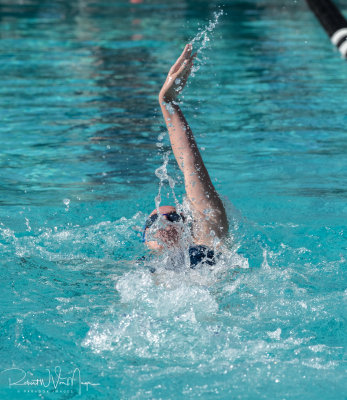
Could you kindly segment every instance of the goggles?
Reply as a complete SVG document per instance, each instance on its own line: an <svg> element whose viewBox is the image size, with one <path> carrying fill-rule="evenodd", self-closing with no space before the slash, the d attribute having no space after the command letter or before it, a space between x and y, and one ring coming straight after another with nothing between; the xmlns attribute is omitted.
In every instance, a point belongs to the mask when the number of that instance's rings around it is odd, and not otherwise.
<svg viewBox="0 0 347 400"><path fill-rule="evenodd" d="M165 219L170 222L178 222L180 221L185 222L185 217L181 214L179 214L175 211L171 211L173 212L162 214L159 215L165 216ZM145 242L145 235L146 229L151 227L155 222L158 218L158 214L156 213L151 216L147 219L145 224L144 227L142 237L142 242Z"/></svg>

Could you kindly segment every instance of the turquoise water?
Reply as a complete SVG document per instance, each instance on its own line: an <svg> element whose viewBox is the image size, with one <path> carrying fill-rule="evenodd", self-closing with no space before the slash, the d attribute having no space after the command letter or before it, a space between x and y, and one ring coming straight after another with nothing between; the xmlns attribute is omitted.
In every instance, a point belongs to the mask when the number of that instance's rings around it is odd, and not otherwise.
<svg viewBox="0 0 347 400"><path fill-rule="evenodd" d="M345 87L347 75L346 64L337 53L304 3L293 1L180 1L75 1L4 1L0 6L1 63L0 244L1 269L0 358L0 399L343 399L347 397L344 352L346 341L346 225L347 121ZM138 259L145 253L138 231L153 208L160 182L155 173L170 147L157 104L157 94L169 68L185 44L211 21L220 5L223 13L199 56L198 69L185 92L182 107L198 141L208 170L228 209L232 233L222 260L213 270L164 271L155 278ZM171 154L167 171L175 182L174 193L182 202L182 179ZM173 192L166 181L162 188L162 204L173 204ZM65 384L75 371L74 386ZM25 376L20 385L8 385ZM78 385L77 368L83 384Z"/></svg>

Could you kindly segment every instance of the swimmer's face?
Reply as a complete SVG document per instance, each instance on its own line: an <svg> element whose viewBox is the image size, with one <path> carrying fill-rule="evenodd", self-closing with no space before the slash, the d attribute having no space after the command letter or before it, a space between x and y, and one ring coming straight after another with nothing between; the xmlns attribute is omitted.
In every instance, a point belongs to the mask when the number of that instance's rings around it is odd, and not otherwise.
<svg viewBox="0 0 347 400"><path fill-rule="evenodd" d="M178 245L182 234L182 225L178 223L172 222L168 220L168 216L162 214L176 213L176 209L172 206L163 206L159 207L160 219L160 228L151 227L146 229L145 234L146 243L147 247L153 250L161 250L168 247L173 247ZM156 209L150 214L150 217L158 213Z"/></svg>

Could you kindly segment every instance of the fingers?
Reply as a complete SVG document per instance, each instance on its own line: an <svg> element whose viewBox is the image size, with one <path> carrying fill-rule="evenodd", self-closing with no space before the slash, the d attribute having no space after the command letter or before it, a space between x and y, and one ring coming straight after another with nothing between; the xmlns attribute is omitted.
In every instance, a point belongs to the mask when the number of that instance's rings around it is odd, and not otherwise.
<svg viewBox="0 0 347 400"><path fill-rule="evenodd" d="M184 72L183 71L182 80L184 82L186 82L191 72L192 66L193 65L192 62L188 64Z"/></svg>
<svg viewBox="0 0 347 400"><path fill-rule="evenodd" d="M181 66L175 74L176 77L178 77L182 75L184 71L189 65L189 64L188 60L185 60L182 64Z"/></svg>
<svg viewBox="0 0 347 400"><path fill-rule="evenodd" d="M182 65L179 69L175 74L177 76L178 76L182 75L183 79L187 78L189 75L191 71L194 62L195 56L196 58L197 53L196 53L188 59L184 61Z"/></svg>
<svg viewBox="0 0 347 400"><path fill-rule="evenodd" d="M193 54L195 55L190 56L190 58L184 61L182 65L184 67L182 71L182 68L179 69L180 73L183 73L184 77L186 74L187 76L189 75L193 65L195 59L197 55L197 53Z"/></svg>
<svg viewBox="0 0 347 400"><path fill-rule="evenodd" d="M183 62L186 59L190 58L192 50L192 46L189 42L185 47L181 55L178 60L179 62Z"/></svg>
<svg viewBox="0 0 347 400"><path fill-rule="evenodd" d="M181 78L183 84L185 84L187 81L192 69L193 64L192 60L191 62L189 62L186 66L185 70L184 70L182 75Z"/></svg>
<svg viewBox="0 0 347 400"><path fill-rule="evenodd" d="M189 60L191 56L192 48L192 46L189 42L185 47L182 53L173 66L170 71L172 73L176 73L180 68L185 60Z"/></svg>
<svg viewBox="0 0 347 400"><path fill-rule="evenodd" d="M180 64L178 64L178 60L175 65L176 66L177 64L177 68L170 73L177 75L181 75L186 68L190 73L190 70L193 64L193 62L197 55L197 53L193 53L195 54L191 55L191 50L190 48L190 52L185 54L189 54L189 56L186 56L187 58L183 60L184 61Z"/></svg>

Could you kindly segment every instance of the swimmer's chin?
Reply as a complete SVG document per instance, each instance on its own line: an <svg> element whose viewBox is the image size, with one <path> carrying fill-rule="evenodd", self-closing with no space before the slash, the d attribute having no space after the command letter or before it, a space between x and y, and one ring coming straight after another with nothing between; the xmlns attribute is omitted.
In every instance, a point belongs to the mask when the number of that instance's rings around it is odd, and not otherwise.
<svg viewBox="0 0 347 400"><path fill-rule="evenodd" d="M162 251L164 248L164 246L160 245L158 242L154 241L146 241L146 246L151 250L158 251Z"/></svg>

